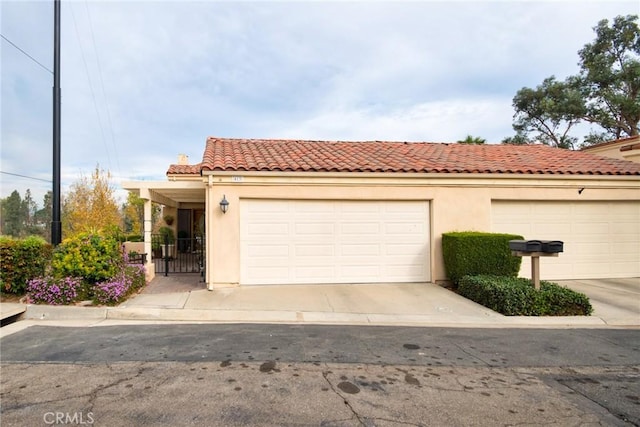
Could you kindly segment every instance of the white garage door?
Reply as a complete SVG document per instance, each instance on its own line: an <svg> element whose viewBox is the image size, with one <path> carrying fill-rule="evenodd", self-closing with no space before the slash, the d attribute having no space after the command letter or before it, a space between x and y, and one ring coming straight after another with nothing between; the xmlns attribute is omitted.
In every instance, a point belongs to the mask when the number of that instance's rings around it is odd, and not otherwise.
<svg viewBox="0 0 640 427"><path fill-rule="evenodd" d="M384 201L312 201L290 200L242 200L240 204L241 230L241 284L306 284L339 283L423 282L430 281L429 264L429 204L425 201L390 202Z"/></svg>
<svg viewBox="0 0 640 427"><path fill-rule="evenodd" d="M495 201L492 204L492 231L497 232L515 233L523 235L525 239L543 239L562 240L564 244L564 252L557 258L541 258L540 264L541 278L550 280L561 279L640 277L640 202L517 202ZM524 277L530 277L530 258L524 257L520 274Z"/></svg>

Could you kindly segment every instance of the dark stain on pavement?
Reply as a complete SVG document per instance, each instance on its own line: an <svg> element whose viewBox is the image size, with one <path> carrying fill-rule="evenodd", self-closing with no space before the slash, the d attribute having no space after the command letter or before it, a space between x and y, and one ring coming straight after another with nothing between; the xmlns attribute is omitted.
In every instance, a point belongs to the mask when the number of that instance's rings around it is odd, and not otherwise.
<svg viewBox="0 0 640 427"><path fill-rule="evenodd" d="M410 344L410 343L408 344L404 344L403 346L405 349L414 350L420 349L420 346L415 344Z"/></svg>
<svg viewBox="0 0 640 427"><path fill-rule="evenodd" d="M348 381L343 381L338 384L337 387L344 392L350 394L356 394L360 392L360 388L354 384Z"/></svg>
<svg viewBox="0 0 640 427"><path fill-rule="evenodd" d="M280 370L276 368L276 362L274 361L268 361L261 364L260 369L259 367L260 372L267 373L269 373L273 371L276 372L280 372Z"/></svg>
<svg viewBox="0 0 640 427"><path fill-rule="evenodd" d="M407 373L404 378L406 383L413 385L420 385L420 381L411 374Z"/></svg>

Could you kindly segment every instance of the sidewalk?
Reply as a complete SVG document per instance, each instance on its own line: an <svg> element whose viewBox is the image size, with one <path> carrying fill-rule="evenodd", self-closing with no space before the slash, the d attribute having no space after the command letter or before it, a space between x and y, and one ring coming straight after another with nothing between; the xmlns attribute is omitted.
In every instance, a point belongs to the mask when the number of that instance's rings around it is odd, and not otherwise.
<svg viewBox="0 0 640 427"><path fill-rule="evenodd" d="M477 327L640 327L640 304L637 309L616 308L609 301L605 304L592 299L595 314L588 316L547 317L504 316L460 296L453 292L434 284L307 285L251 286L208 291L196 276L155 277L144 291L117 307L58 307L35 305L27 305L24 319L39 320L88 320L216 322L243 323L306 323L325 324ZM622 301L638 301L637 279L627 279L633 286L624 292L617 288L614 296ZM583 280L579 285L586 286Z"/></svg>

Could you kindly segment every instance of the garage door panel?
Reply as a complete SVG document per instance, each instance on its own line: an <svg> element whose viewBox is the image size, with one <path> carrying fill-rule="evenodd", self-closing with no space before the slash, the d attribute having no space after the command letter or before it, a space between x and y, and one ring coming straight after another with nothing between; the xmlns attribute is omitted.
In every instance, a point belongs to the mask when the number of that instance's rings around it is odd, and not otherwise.
<svg viewBox="0 0 640 427"><path fill-rule="evenodd" d="M564 252L557 257L549 257L541 258L540 267L542 280L562 279L636 277L640 276L640 202L522 202L492 201L492 231L520 234L527 239L555 239L564 241ZM530 277L530 258L524 256L520 276Z"/></svg>
<svg viewBox="0 0 640 427"><path fill-rule="evenodd" d="M640 221L635 222L625 221L619 221L621 222L616 222L611 225L611 232L619 236L624 239L625 236L631 241L635 236L640 235ZM637 217L640 218L640 213Z"/></svg>
<svg viewBox="0 0 640 427"><path fill-rule="evenodd" d="M574 233L585 235L595 235L599 234L608 235L610 232L610 222L592 222L590 223L576 223L573 228Z"/></svg>
<svg viewBox="0 0 640 427"><path fill-rule="evenodd" d="M634 260L635 259L640 264L640 258L634 257L634 252L637 252L640 243L635 241L631 241L617 242L617 244L613 245L611 253L618 258Z"/></svg>
<svg viewBox="0 0 640 427"><path fill-rule="evenodd" d="M375 223L371 222L345 222L340 225L340 232L344 235L353 235L357 236L368 235L366 234L377 236L380 232L380 224L376 222Z"/></svg>
<svg viewBox="0 0 640 427"><path fill-rule="evenodd" d="M540 217L546 217L560 218L567 217L572 215L573 207L568 205L558 204L553 206L551 211L548 206L542 203L540 204L536 204L530 205L528 209L531 214Z"/></svg>
<svg viewBox="0 0 640 427"><path fill-rule="evenodd" d="M248 275L254 275L258 274L266 280L271 280L278 279L283 276L287 276L289 274L289 270L288 266L277 267L275 266L258 266L254 267L250 267L248 270Z"/></svg>
<svg viewBox="0 0 640 427"><path fill-rule="evenodd" d="M637 272L640 267L639 262L631 260L627 262L617 262L612 264L613 271L616 271L626 275L625 277L637 277Z"/></svg>
<svg viewBox="0 0 640 427"><path fill-rule="evenodd" d="M346 283L351 283L362 280L374 282L379 278L380 274L380 267L375 264L370 265L364 264L357 264L355 265L344 265L340 267L340 274L344 279Z"/></svg>
<svg viewBox="0 0 640 427"><path fill-rule="evenodd" d="M336 210L342 213L347 215L347 217L353 214L360 216L360 215L371 216L377 216L380 214L382 207L381 205L374 205L367 203L333 203L337 206Z"/></svg>
<svg viewBox="0 0 640 427"><path fill-rule="evenodd" d="M329 236L333 235L335 231L334 224L327 222L306 222L304 223L299 223L295 224L295 232L297 236L313 236L314 238L320 236Z"/></svg>
<svg viewBox="0 0 640 427"><path fill-rule="evenodd" d="M396 223L387 223L385 226L385 233L387 236L394 235L411 235L423 232L422 228L420 224L410 223L398 222Z"/></svg>
<svg viewBox="0 0 640 427"><path fill-rule="evenodd" d="M335 248L333 244L311 244L313 245L295 244L294 247L295 255L299 257L325 257L327 256L331 257L335 255Z"/></svg>
<svg viewBox="0 0 640 427"><path fill-rule="evenodd" d="M538 224L533 224L530 228L529 226L530 233L534 233L540 239L553 239L549 236L556 236L564 234L571 228L571 224L568 222L553 222L549 221L544 223Z"/></svg>
<svg viewBox="0 0 640 427"><path fill-rule="evenodd" d="M348 244L339 246L341 250L340 255L345 256L366 257L372 255L380 255L380 249L379 245L369 244L370 245L362 244Z"/></svg>
<svg viewBox="0 0 640 427"><path fill-rule="evenodd" d="M247 247L248 255L254 257L271 257L275 256L280 257L284 257L288 256L289 252L289 245L248 245Z"/></svg>
<svg viewBox="0 0 640 427"><path fill-rule="evenodd" d="M241 228L241 284L336 283L418 282L429 280L429 216L428 202L348 201L267 201L268 208L255 207L264 202L259 200L240 200ZM259 273L266 263L255 259L256 254L270 254L269 246L274 246L274 239L290 248L288 252L282 250L277 254L281 259L273 264L277 267L288 265L288 271L272 268L264 275ZM282 223L281 212L287 212L286 227L280 227L277 233L270 228L269 214L275 214L277 222ZM263 247L260 251L255 251L254 246Z"/></svg>
<svg viewBox="0 0 640 427"><path fill-rule="evenodd" d="M272 223L255 223L249 226L247 231L250 235L257 236L269 236L269 238L274 235L283 235L288 233L288 223L280 223L274 222Z"/></svg>
<svg viewBox="0 0 640 427"><path fill-rule="evenodd" d="M426 247L421 243L416 244L391 244L385 245L385 255L390 256L398 255L403 256L413 255L419 257L426 256Z"/></svg>
<svg viewBox="0 0 640 427"><path fill-rule="evenodd" d="M274 200L267 203L271 203L283 206L283 210L294 212L297 214L310 214L314 216L317 214L332 214L335 210L335 206L331 204L319 204L317 205L305 203L306 204L284 204L279 200ZM266 201L262 200L258 202L261 204Z"/></svg>
<svg viewBox="0 0 640 427"><path fill-rule="evenodd" d="M300 283L321 283L329 279L335 275L335 268L329 266L323 265L321 266L298 266L293 269L293 274L291 278L292 281L297 281Z"/></svg>

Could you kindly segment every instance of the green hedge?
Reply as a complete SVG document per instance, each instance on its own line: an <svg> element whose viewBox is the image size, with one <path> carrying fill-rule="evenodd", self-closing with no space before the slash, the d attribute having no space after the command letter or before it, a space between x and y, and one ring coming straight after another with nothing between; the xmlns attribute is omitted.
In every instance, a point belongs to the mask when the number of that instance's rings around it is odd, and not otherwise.
<svg viewBox="0 0 640 427"><path fill-rule="evenodd" d="M442 237L442 245L445 267L448 278L456 285L465 275L478 275L485 274L503 276L517 277L521 263L521 257L512 256L509 247L509 240L523 240L521 235L467 231L444 233Z"/></svg>
<svg viewBox="0 0 640 427"><path fill-rule="evenodd" d="M51 259L52 247L42 237L32 236L24 239L14 239L6 237L0 237L0 292L16 294L24 294L26 290L27 282L33 278L44 275L46 269Z"/></svg>
<svg viewBox="0 0 640 427"><path fill-rule="evenodd" d="M551 282L541 281L541 289L537 292L529 279L486 275L479 275L475 276L465 276L459 283L458 292L463 296L493 310L505 315L550 316L589 315L593 312L588 296Z"/></svg>

